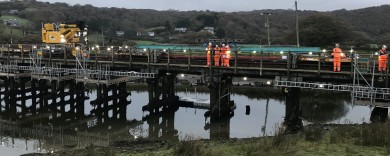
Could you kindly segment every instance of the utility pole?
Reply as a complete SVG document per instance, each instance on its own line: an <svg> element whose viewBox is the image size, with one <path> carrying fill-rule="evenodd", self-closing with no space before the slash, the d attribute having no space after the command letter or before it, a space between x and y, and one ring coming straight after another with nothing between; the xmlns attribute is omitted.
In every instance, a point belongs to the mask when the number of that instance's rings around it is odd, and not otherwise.
<svg viewBox="0 0 390 156"><path fill-rule="evenodd" d="M296 38L297 42L297 47L300 47L299 40L299 34L298 19L298 14L297 10L298 12L297 7L297 1L295 1L295 12L296 26L296 34L297 40Z"/></svg>
<svg viewBox="0 0 390 156"><path fill-rule="evenodd" d="M104 47L104 39L103 28L101 28L102 41L103 43L102 42L103 45L102 46Z"/></svg>
<svg viewBox="0 0 390 156"><path fill-rule="evenodd" d="M270 46L271 42L270 43L270 38L269 25L270 27L269 22L269 16L273 14L271 13L261 13L262 17L263 15L267 15L266 18L266 24L267 32L268 46Z"/></svg>

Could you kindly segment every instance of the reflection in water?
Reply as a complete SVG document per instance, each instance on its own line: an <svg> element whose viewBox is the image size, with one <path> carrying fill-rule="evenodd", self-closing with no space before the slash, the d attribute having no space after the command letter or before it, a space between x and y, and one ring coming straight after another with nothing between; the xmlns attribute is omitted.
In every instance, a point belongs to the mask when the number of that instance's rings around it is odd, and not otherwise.
<svg viewBox="0 0 390 156"><path fill-rule="evenodd" d="M204 127L204 130L209 130L210 136L209 138L213 140L224 139L229 139L230 137L230 119L229 117L227 118L223 118L216 121L214 120L210 120L210 122L206 123Z"/></svg>
<svg viewBox="0 0 390 156"><path fill-rule="evenodd" d="M264 120L264 124L261 129L262 135L263 136L267 135L266 134L266 128L268 116L269 104L269 98L267 98L266 106L265 111L266 111L265 114Z"/></svg>
<svg viewBox="0 0 390 156"><path fill-rule="evenodd" d="M319 92L315 92L317 93L312 94L312 96L300 96L300 104L302 111L302 117L306 120L310 122L317 123L326 123L337 120L344 116L348 113L349 109L347 105L348 102L350 102L350 95L341 93Z"/></svg>
<svg viewBox="0 0 390 156"><path fill-rule="evenodd" d="M276 127L284 122L286 115L286 103L284 95L279 89L256 89L256 93L252 91L250 98L238 93L231 95L231 99L236 102L237 107L232 118L227 118L215 121L210 119L205 121L204 114L207 110L198 108L186 108L182 107L175 109L159 110L163 113L149 114L143 113L141 109L148 101L148 93L144 91L132 91L131 99L125 88L112 88L101 86L101 90L97 87L91 87L91 93L86 92L80 85L78 95L66 96L62 99L69 102L68 106L58 106L50 109L58 108L54 111L39 111L46 104L39 99L47 97L53 101L61 100L49 95L52 90L42 91L43 95L36 99L32 98L31 93L26 93L28 98L23 101L26 105L24 117L21 113L23 109L17 109L18 115L11 118L4 108L6 105L4 101L10 94L6 95L3 87L1 94L1 114L0 138L2 142L1 151L7 151L9 155L16 155L34 152L48 152L52 150L57 150L73 148L81 148L92 145L108 146L110 142L121 139L132 139L136 136L154 140L181 140L187 135L208 139L244 138L274 135ZM346 98L331 98L325 94L317 94L313 97L308 97L305 90L301 90L299 103L304 120L312 122L326 122L337 121L339 117L347 118L356 123L360 123L362 118L368 118L370 110L366 107L356 107L352 108ZM209 99L210 95L206 93L177 92L176 95L183 97L189 97L201 99ZM76 109L80 104L84 104L81 115ZM35 115L31 110L34 102L37 106ZM21 97L15 96L15 103L21 103ZM248 115L246 106L251 107ZM67 93L71 92L69 88L65 88ZM77 107L69 104L77 103ZM90 98L76 98L77 96ZM14 147L21 147L16 151ZM102 89L109 91L103 93Z"/></svg>

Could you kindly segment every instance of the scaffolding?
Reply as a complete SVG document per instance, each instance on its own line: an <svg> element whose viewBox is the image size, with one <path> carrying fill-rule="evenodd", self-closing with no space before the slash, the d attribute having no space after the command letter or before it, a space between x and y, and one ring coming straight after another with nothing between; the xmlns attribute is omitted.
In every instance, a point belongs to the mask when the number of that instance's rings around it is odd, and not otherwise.
<svg viewBox="0 0 390 156"><path fill-rule="evenodd" d="M335 84L316 82L306 82L286 81L274 80L274 86L279 87L293 87L310 89L325 90L334 91L349 92L351 93L352 103L356 104L356 101L364 101L370 105L374 105L378 102L383 103L388 103L390 99L390 88L382 88L374 87L375 75L379 75L382 80L384 75L375 73L375 67L376 61L374 60L366 62L359 62L359 57L356 55L354 55L353 62L353 80L352 84ZM371 75L371 80L368 80L363 76L368 74ZM360 83L362 81L365 83Z"/></svg>

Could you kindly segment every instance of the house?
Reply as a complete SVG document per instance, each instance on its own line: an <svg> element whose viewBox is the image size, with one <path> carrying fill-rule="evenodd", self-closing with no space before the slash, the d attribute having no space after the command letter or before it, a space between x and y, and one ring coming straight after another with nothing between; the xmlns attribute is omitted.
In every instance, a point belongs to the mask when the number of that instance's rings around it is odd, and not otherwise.
<svg viewBox="0 0 390 156"><path fill-rule="evenodd" d="M210 33L214 34L214 27L204 27L202 31L210 32Z"/></svg>
<svg viewBox="0 0 390 156"><path fill-rule="evenodd" d="M19 13L19 10L9 10L8 13L11 14L15 14Z"/></svg>
<svg viewBox="0 0 390 156"><path fill-rule="evenodd" d="M155 32L137 32L136 36L137 35L139 37L146 36L150 37L154 37L155 36Z"/></svg>
<svg viewBox="0 0 390 156"><path fill-rule="evenodd" d="M147 36L152 37L156 36L155 35L155 32L147 32Z"/></svg>
<svg viewBox="0 0 390 156"><path fill-rule="evenodd" d="M174 28L174 32L178 32L185 33L187 30L187 28L181 27L179 28Z"/></svg>
<svg viewBox="0 0 390 156"><path fill-rule="evenodd" d="M125 33L123 32L125 31L116 31L117 38L118 37L123 37Z"/></svg>
<svg viewBox="0 0 390 156"><path fill-rule="evenodd" d="M5 19L4 21L3 19L3 24L8 26L19 27L22 25L20 21L16 19Z"/></svg>

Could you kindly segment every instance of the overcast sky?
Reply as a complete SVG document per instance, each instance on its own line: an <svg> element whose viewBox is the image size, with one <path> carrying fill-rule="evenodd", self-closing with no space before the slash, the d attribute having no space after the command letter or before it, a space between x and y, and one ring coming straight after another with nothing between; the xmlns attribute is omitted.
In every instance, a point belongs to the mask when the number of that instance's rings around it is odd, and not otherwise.
<svg viewBox="0 0 390 156"><path fill-rule="evenodd" d="M41 0L39 1L54 2L64 2L68 3L72 5L77 4L82 4L80 5L89 4L99 7L112 7L127 8L146 9L165 10L172 9L185 11L192 10L199 10L222 11L230 12L235 11L248 11L264 9L294 9L294 0L223 0ZM390 4L390 0L298 0L298 10L306 10L329 11L341 9L346 9L350 10L374 6L378 6L386 4Z"/></svg>

